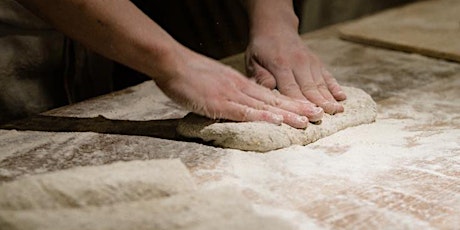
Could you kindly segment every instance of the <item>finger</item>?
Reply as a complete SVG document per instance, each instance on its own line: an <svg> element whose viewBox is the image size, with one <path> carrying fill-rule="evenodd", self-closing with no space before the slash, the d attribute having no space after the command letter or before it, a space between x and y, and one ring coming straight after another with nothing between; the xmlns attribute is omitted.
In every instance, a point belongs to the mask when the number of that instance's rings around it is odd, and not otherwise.
<svg viewBox="0 0 460 230"><path fill-rule="evenodd" d="M295 73L296 79L300 87L301 91L306 98L317 105L324 109L325 112L329 114L334 114L336 111L335 104L329 101L320 93L314 80L310 68L310 64L306 65L302 65L298 68L297 68Z"/></svg>
<svg viewBox="0 0 460 230"><path fill-rule="evenodd" d="M283 94L291 98L299 100L304 100L306 99L304 95L302 93L294 77L294 76L293 72L289 69L285 68L278 68L275 70L270 72L276 77L276 79L277 89Z"/></svg>
<svg viewBox="0 0 460 230"><path fill-rule="evenodd" d="M283 123L283 116L266 110L261 110L257 109L231 101L227 101L221 105L219 116L219 118L227 119L229 120L246 122L247 121L263 121L279 125Z"/></svg>
<svg viewBox="0 0 460 230"><path fill-rule="evenodd" d="M311 71L313 75L313 78L316 83L317 88L321 95L333 105L335 109L334 113L343 112L344 110L343 106L337 102L329 90L326 83L324 79L323 72L322 70L325 69L320 65L322 64L317 64L314 66L312 66Z"/></svg>
<svg viewBox="0 0 460 230"><path fill-rule="evenodd" d="M300 116L294 113L278 108L272 106L268 106L267 110L269 111L283 116L283 122L288 125L295 128L304 129L308 126L309 121L307 117L305 116Z"/></svg>
<svg viewBox="0 0 460 230"><path fill-rule="evenodd" d="M299 101L299 103L305 104L306 110L305 116L307 116L311 122L316 122L321 121L324 115L324 110L316 105L312 103L304 101Z"/></svg>
<svg viewBox="0 0 460 230"><path fill-rule="evenodd" d="M323 114L323 110L312 103L304 100L300 101L301 100L297 101L285 96L278 93L277 94L263 88L257 87L249 87L243 90L243 92L252 98L256 100L272 106L277 107L290 112L303 116L307 116L310 121L316 121L321 120Z"/></svg>
<svg viewBox="0 0 460 230"><path fill-rule="evenodd" d="M329 71L324 68L323 67L322 72L323 76L329 90L332 94L336 100L341 101L346 99L346 94L345 94L335 78L332 75Z"/></svg>
<svg viewBox="0 0 460 230"><path fill-rule="evenodd" d="M280 98L284 101L286 101L281 108L285 109L292 112L302 115L307 116L310 121L315 122L319 121L323 118L324 112L324 110L313 103L307 100L293 100L293 99L281 94L277 91L273 91L276 96Z"/></svg>
<svg viewBox="0 0 460 230"><path fill-rule="evenodd" d="M323 69L319 67L315 65L316 66L311 66L311 68L310 70L312 74L313 79L316 84L316 86L318 90L324 98L330 102L335 103L336 101L332 95L327 87L326 83L323 78L322 70Z"/></svg>
<svg viewBox="0 0 460 230"><path fill-rule="evenodd" d="M279 115L283 116L283 122L295 128L306 128L308 125L309 120L306 116L302 116L292 112L266 104L263 102L242 93L241 95L237 97L238 102L236 103L241 104L242 104L255 109L269 111Z"/></svg>
<svg viewBox="0 0 460 230"><path fill-rule="evenodd" d="M253 61L252 64L252 70L251 77L253 77L259 85L261 85L270 89L274 89L276 86L276 81L273 75L268 71L257 63L258 62Z"/></svg>

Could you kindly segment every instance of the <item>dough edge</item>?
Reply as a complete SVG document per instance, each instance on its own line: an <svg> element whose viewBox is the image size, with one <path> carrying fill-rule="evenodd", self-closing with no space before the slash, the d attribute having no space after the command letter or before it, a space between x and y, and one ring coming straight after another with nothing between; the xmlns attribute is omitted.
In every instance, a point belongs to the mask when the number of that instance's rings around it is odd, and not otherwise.
<svg viewBox="0 0 460 230"><path fill-rule="evenodd" d="M350 87L341 87L347 95L347 100L340 102L346 110L342 113L331 115L325 114L320 125L311 124L304 130L293 128L285 124L279 125L271 124L264 122L240 122L222 121L214 120L191 113L185 116L179 123L177 130L179 135L189 138L198 138L213 145L226 148L230 148L248 151L266 152L291 146L292 145L306 145L337 132L346 128L374 122L377 115L377 105L370 96L361 89Z"/></svg>

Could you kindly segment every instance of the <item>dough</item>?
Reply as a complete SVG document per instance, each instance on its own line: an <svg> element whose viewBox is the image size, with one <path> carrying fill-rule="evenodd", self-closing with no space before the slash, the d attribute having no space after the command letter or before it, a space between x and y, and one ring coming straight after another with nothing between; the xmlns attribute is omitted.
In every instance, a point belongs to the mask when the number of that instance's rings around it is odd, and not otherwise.
<svg viewBox="0 0 460 230"><path fill-rule="evenodd" d="M202 191L185 194L180 194L165 198L134 202L122 203L100 207L89 207L69 209L50 210L6 211L0 212L0 226L4 229L46 229L50 230L71 229L79 230L86 229L114 230L119 229L153 229L157 230L174 229L188 230L240 229L265 229L269 230L286 229L294 229L290 225L279 219L272 217L263 217L255 213L248 201L236 191L226 188L216 190Z"/></svg>
<svg viewBox="0 0 460 230"><path fill-rule="evenodd" d="M121 202L133 201L164 197L183 192L190 192L196 189L188 170L178 158L174 160L160 160L121 162L109 165L84 167L38 175L24 177L20 179L0 185L0 210L47 209L106 205Z"/></svg>
<svg viewBox="0 0 460 230"><path fill-rule="evenodd" d="M229 148L251 151L265 152L286 147L293 145L305 145L313 142L323 137L328 136L345 128L373 122L377 114L376 104L369 95L360 89L349 87L342 87L347 95L347 100L341 102L345 109L345 112L334 115L325 114L321 124L317 125L311 124L304 130L296 129L284 124L280 125L271 124L263 122L219 122L212 120L193 114L187 115L179 124L177 130L180 135L191 138L199 138L214 145Z"/></svg>

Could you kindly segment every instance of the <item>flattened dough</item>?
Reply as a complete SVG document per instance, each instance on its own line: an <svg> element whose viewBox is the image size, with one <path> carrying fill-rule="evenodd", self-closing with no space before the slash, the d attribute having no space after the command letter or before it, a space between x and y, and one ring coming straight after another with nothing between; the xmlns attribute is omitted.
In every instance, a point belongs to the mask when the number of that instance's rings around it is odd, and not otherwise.
<svg viewBox="0 0 460 230"><path fill-rule="evenodd" d="M120 162L109 165L83 167L38 175L24 177L15 181L5 183L0 185L0 210L52 209L61 208L70 208L106 205L121 202L134 201L165 197L179 193L195 191L196 187L187 169L178 158L173 160L162 160L140 161Z"/></svg>
<svg viewBox="0 0 460 230"><path fill-rule="evenodd" d="M350 127L373 122L376 118L377 112L376 104L369 95L360 89L349 87L342 87L347 95L347 100L341 102L345 109L345 112L334 115L325 114L320 125L315 125L311 124L304 130L296 129L284 124L280 126L263 122L219 122L212 120L193 114L187 115L179 124L177 130L180 135L191 138L199 138L216 146L250 151L265 152L282 148L294 145L305 145L344 129Z"/></svg>

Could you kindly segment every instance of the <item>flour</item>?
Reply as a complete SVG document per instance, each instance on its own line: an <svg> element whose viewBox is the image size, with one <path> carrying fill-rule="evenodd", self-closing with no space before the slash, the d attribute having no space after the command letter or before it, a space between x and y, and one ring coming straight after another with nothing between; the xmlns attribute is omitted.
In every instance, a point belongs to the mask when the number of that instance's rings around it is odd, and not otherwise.
<svg viewBox="0 0 460 230"><path fill-rule="evenodd" d="M304 130L296 129L284 124L280 126L261 122L223 122L219 123L193 114L187 116L179 124L177 132L186 137L200 138L217 146L252 151L265 152L286 147L293 145L305 145L313 142L323 137L328 136L345 128L373 122L377 113L376 105L370 96L360 89L348 87L342 87L347 95L347 100L341 102L345 109L345 112L334 115L325 114L320 125L311 125Z"/></svg>
<svg viewBox="0 0 460 230"><path fill-rule="evenodd" d="M287 220L301 229L455 229L460 225L459 167L460 163L460 65L405 53L360 46L335 39L314 39L309 41L310 45L330 68L339 82L365 89L378 103L378 115L374 123L348 128L306 146L296 145L262 154L256 154L233 149L222 149L190 142L174 141L143 136L91 133L57 133L30 131L0 131L0 181L12 181L25 174L34 174L86 165L99 165L119 161L179 158L188 167L199 190L211 190L201 195L207 197L207 201L214 204L216 189L223 187L236 189L257 206L256 211L263 216L276 216ZM60 109L63 117L75 114L90 117L103 115L111 119L141 120L178 118L181 112L170 100L149 97L149 93L160 94L152 82L145 82L130 93L109 95L90 102ZM153 205L152 199L89 207L78 207L72 212L67 208L59 208L65 214L74 216L87 210L92 214L99 213L102 206L132 210L129 215L143 215L134 220L156 221L140 209L126 208L129 203ZM63 225L71 218L42 217L47 214L55 215L58 209L46 209L40 214L31 223L31 229L36 229L40 226L69 229L70 225ZM25 226L29 223L25 220L40 210L1 211L0 225L6 229L5 220ZM223 201L241 201L233 196L221 196L221 207L212 211L222 213L225 208ZM197 216L199 206L187 205L173 207L190 207L190 218ZM123 210L118 210L115 217L109 217L107 221L121 222ZM166 198L170 204L186 194L173 194ZM226 219L238 220L232 211ZM205 220L194 219L199 227ZM166 215L167 220L174 220L168 211ZM42 223L53 218L57 223ZM57 109L53 115L62 116ZM136 225L132 224L128 229L134 229ZM163 108L169 106L168 114ZM198 196L187 194L189 198Z"/></svg>
<svg viewBox="0 0 460 230"><path fill-rule="evenodd" d="M257 214L246 199L235 190L227 188L222 188L216 190L202 191L180 194L161 199L122 203L99 207L89 207L68 209L48 210L8 211L0 211L0 225L6 229L99 229L103 230L116 229L155 229L159 230L168 229L198 230L231 229L265 229L269 230L288 229L293 229L290 225L279 219L272 217L263 217Z"/></svg>
<svg viewBox="0 0 460 230"><path fill-rule="evenodd" d="M359 228L364 226L375 229L389 228L394 229L456 229L460 222L459 216L460 202L458 191L460 156L460 105L458 88L460 81L457 74L454 79L447 79L416 90L407 90L394 97L378 102L379 112L376 122L349 128L305 146L292 146L262 154L251 154L236 150L228 150L214 172L210 170L197 170L193 174L197 179L199 187L209 189L224 186L241 188L248 197L262 207L261 213L279 216L299 225L319 224L298 229L344 229Z"/></svg>
<svg viewBox="0 0 460 230"><path fill-rule="evenodd" d="M5 183L0 186L0 209L7 210L40 209L49 209L106 205L114 203L165 197L182 192L190 192L195 190L195 186L187 169L178 159L172 160L137 161L92 167L85 167L72 169L64 171L32 176L27 176L9 183Z"/></svg>

